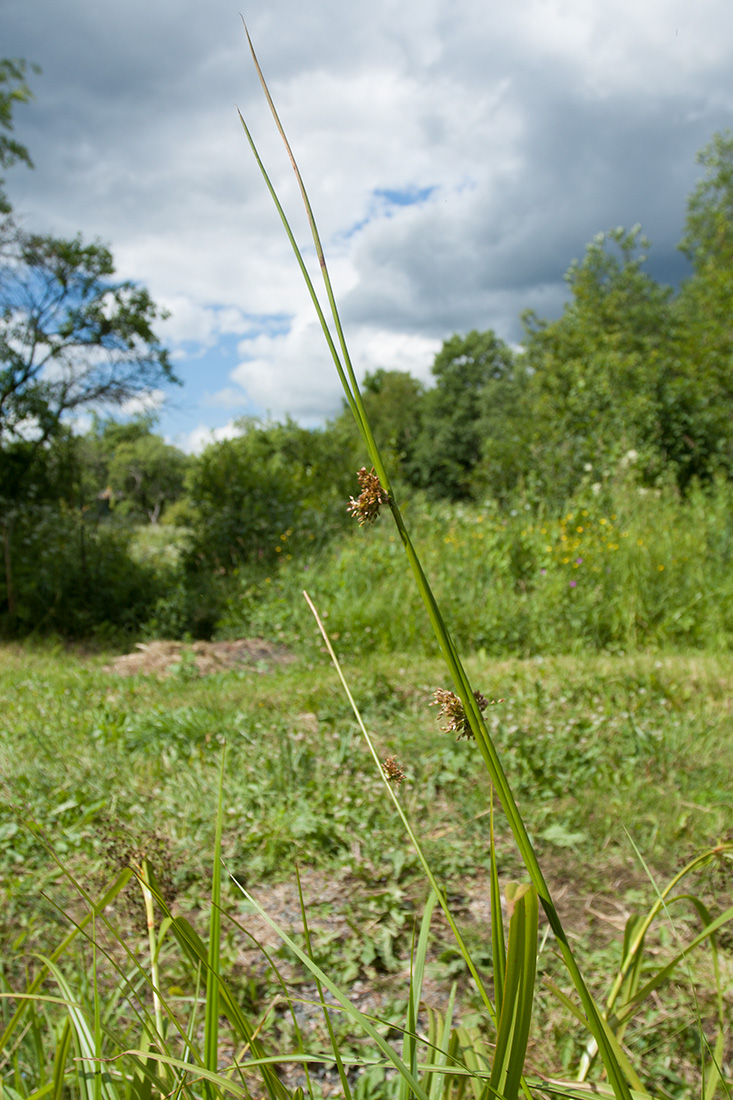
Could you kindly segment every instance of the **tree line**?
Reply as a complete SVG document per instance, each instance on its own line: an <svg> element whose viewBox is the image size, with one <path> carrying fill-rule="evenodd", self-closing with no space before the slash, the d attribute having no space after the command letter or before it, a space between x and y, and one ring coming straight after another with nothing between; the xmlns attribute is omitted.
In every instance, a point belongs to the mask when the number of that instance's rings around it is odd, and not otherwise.
<svg viewBox="0 0 733 1100"><path fill-rule="evenodd" d="M52 630L68 635L111 629L207 634L214 629L233 578L258 580L338 536L350 525L346 506L363 455L348 409L317 431L286 423L240 422L237 438L209 445L200 456L187 456L157 435L152 417L119 421L108 412L131 397L177 380L154 326L163 315L143 287L115 279L114 260L104 245L35 234L18 226L0 179L0 532L4 549L0 581L0 626L7 633ZM638 227L599 234L567 272L569 299L559 319L548 321L526 312L520 347L510 347L489 329L446 339L432 366L432 385L424 386L407 373L381 368L363 380L364 403L401 494L420 492L432 498L558 509L584 484L599 492L624 467L644 489L674 486L679 493L733 475L733 134L716 134L699 156L704 175L690 196L681 248L691 263L690 274L677 289L659 284L645 268L649 244ZM12 137L14 108L31 98L22 61L0 62L0 166L31 162L27 149ZM90 431L72 431L70 413L97 409Z"/></svg>

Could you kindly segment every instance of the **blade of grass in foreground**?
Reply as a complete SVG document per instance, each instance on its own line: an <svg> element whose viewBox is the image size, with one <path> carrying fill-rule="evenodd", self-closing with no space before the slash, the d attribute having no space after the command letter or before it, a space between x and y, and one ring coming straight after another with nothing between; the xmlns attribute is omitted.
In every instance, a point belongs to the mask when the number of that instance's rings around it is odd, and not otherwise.
<svg viewBox="0 0 733 1100"><path fill-rule="evenodd" d="M95 1097L99 1100L118 1100L118 1094L107 1071L102 1069L101 1058L101 1039L98 1029L98 994L95 998L94 1014L95 1018L95 1031L91 1030L82 1007L74 996L65 976L54 962L47 958L40 957L56 981L66 1001L69 1017L79 1051L79 1058L83 1067L78 1075L77 1079L89 1100ZM92 1088L89 1087L89 1077L92 1082Z"/></svg>
<svg viewBox="0 0 733 1100"><path fill-rule="evenodd" d="M351 1100L351 1092L333 1027L331 1018L320 981L316 976L315 981L319 999L326 1024L343 1092L344 1100ZM306 948L309 957L313 959L312 949L306 909L299 869L296 865L296 872L299 898ZM312 1089L308 1069L306 1064L305 1069L309 1091L312 1097Z"/></svg>
<svg viewBox="0 0 733 1100"><path fill-rule="evenodd" d="M20 1024L28 1008L32 995L38 991L51 971L50 964L56 963L71 945L79 934L83 932L94 919L95 913L101 914L107 906L111 904L132 876L132 869L126 868L119 873L99 900L93 904L91 910L81 919L76 927L66 936L49 957L48 961L30 983L25 992L25 997L20 1002L0 1037L0 1052L5 1051L9 1038Z"/></svg>
<svg viewBox="0 0 733 1100"><path fill-rule="evenodd" d="M365 443L376 474L389 499L389 505L439 645L490 777L496 788L522 858L540 899L566 965L582 1003L589 1029L596 1040L611 1085L618 1100L630 1100L629 1088L614 1051L608 1040L598 1008L585 983L575 958L497 752L483 719L469 681L448 631L392 493L388 477L370 427L348 351L315 219L301 175L247 32L252 57L267 101L291 162L306 210L333 319L342 352L343 362L339 356L301 253L289 223L241 113L239 117L246 136L277 209L318 314L320 323L349 404Z"/></svg>
<svg viewBox="0 0 733 1100"><path fill-rule="evenodd" d="M530 1025L535 983L538 925L538 905L536 892L533 886L511 884L507 888L507 902L513 909L509 925L509 939L503 987L503 997L496 1046L489 1087L506 1100L516 1100L525 1058Z"/></svg>
<svg viewBox="0 0 733 1100"><path fill-rule="evenodd" d="M409 993L406 1026L403 1043L403 1059L408 1062L415 1074L417 1065L417 1029L429 938L431 919L438 898L435 891L431 890L424 910L416 949L413 953L411 968L411 981ZM408 1095L402 1090L405 1097Z"/></svg>
<svg viewBox="0 0 733 1100"><path fill-rule="evenodd" d="M226 748L223 747L219 779L211 894L211 908L209 928L208 967L207 971L205 1021L204 1058L205 1068L214 1074L218 1068L220 941L221 900L221 844L223 813L223 788ZM208 1100L212 1100L216 1094L209 1080L205 1084L205 1093Z"/></svg>

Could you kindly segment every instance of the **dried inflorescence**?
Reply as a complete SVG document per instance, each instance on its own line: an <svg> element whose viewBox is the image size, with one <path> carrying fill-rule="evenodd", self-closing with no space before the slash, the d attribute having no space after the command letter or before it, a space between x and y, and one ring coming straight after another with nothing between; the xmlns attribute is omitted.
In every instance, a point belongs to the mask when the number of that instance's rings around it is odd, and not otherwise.
<svg viewBox="0 0 733 1100"><path fill-rule="evenodd" d="M440 728L445 732L456 732L458 741L462 738L469 739L474 736L469 723L463 704L458 696L452 691L438 688L434 693L434 701L428 705L440 707L438 719L445 719L447 723ZM487 707L503 700L489 700L480 692L474 691L474 697L480 712L484 711Z"/></svg>
<svg viewBox="0 0 733 1100"><path fill-rule="evenodd" d="M137 830L133 827L108 815L100 815L94 829L105 875L116 874L129 866L139 878L142 862L147 862L154 871L156 887L165 903L170 909L177 895L177 888L174 882L174 872L175 862L170 841L156 831ZM115 904L117 911L132 921L138 930L144 931L147 926L146 916L139 891L134 887L134 883L117 897Z"/></svg>
<svg viewBox="0 0 733 1100"><path fill-rule="evenodd" d="M385 775L388 780L395 783L398 787L405 778L405 774L399 765L396 756L393 755L388 757L383 761L382 766Z"/></svg>
<svg viewBox="0 0 733 1100"><path fill-rule="evenodd" d="M358 521L360 526L374 522L378 516L382 505L387 503L389 498L373 468L369 471L363 466L357 473L357 478L362 492L357 499L351 497L347 506L348 510Z"/></svg>

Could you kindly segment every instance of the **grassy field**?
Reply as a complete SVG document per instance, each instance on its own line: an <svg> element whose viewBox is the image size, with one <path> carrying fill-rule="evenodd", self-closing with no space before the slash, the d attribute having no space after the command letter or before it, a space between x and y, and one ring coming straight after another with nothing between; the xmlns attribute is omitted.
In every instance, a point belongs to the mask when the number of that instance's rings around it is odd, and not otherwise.
<svg viewBox="0 0 733 1100"><path fill-rule="evenodd" d="M723 481L682 498L672 487L653 493L619 479L596 497L591 486L582 487L561 512L517 499L514 509L487 503L445 503L411 494L403 503L404 517L439 605L460 652L483 652L492 657L655 651L731 652L733 633L733 488ZM233 590L220 628L236 635L265 632L301 646L312 633L311 616L300 594L317 580L320 606L343 653L353 656L372 651L437 653L433 632L425 629L425 612L398 534L386 517L367 530L355 528L314 555L296 556L256 584L243 570L240 591Z"/></svg>
<svg viewBox="0 0 733 1100"><path fill-rule="evenodd" d="M414 920L426 898L424 881L330 664L315 646L294 662L200 677L190 655L176 661L168 678L118 676L110 669L111 655L6 646L0 652L0 762L4 797L0 812L0 846L2 974L12 986L32 966L32 951L50 951L79 909L78 897L43 840L95 896L119 865L146 852L176 905L196 925L209 891L221 745L227 743L222 850L226 868L291 929L299 924L294 865L301 867L320 961L388 1021L404 1009ZM733 656L678 655L497 660L477 656L466 662L473 683L496 703L487 713L513 788L567 927L576 941L594 992L603 995L628 914L648 909L661 885L697 852L730 834L733 804ZM409 656L369 654L346 664L346 675L382 758L395 754L407 777L398 794L479 958L489 961L488 901L489 789L476 767L476 744L441 732L429 704L446 677L437 661ZM694 1084L701 1040L694 1027L680 1023L680 1007L694 998L703 1021L711 1009L709 992L681 978L650 1006L628 1044L651 1065L661 1091L680 1097ZM224 951L243 999L256 1020L273 998L273 970L234 924L228 924ZM578 1054L578 1034L542 992L529 1055L562 1072ZM440 920L435 920L428 991L443 1006L452 980L463 981L464 966ZM694 889L716 912L733 903L733 885L713 862L696 876ZM668 951L696 913L678 905L658 932L652 951ZM500 814L497 818L499 871L503 881L521 875L521 866ZM131 895L116 911L142 945L144 927ZM236 890L224 887L225 905L244 923L252 919ZM264 1030L286 1043L289 1025L283 1012L273 1011ZM540 953L540 971L564 980L550 943ZM722 937L724 975L729 1007L733 991L730 946ZM293 958L272 939L271 946L290 977L296 974ZM467 991L460 1012L469 1024L476 1005ZM171 955L168 984L184 982Z"/></svg>

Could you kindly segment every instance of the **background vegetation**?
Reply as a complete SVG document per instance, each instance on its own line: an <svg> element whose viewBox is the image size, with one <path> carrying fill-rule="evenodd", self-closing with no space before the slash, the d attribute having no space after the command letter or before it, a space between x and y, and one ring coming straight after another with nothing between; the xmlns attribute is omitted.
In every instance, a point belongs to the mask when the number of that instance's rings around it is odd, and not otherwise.
<svg viewBox="0 0 733 1100"><path fill-rule="evenodd" d="M657 283L645 269L648 246L638 227L599 234L567 272L569 301L557 321L525 314L522 347L510 348L489 330L449 338L435 359L429 388L402 372L380 369L364 380L364 402L373 430L413 516L431 575L448 600L448 615L462 644L494 654L556 652L588 647L615 652L642 646L730 646L731 486L733 468L733 134L716 134L699 156L704 175L690 197L681 246L692 270L677 290ZM345 510L364 452L348 408L320 431L285 423L240 422L240 436L188 457L159 437L151 416L120 423L108 410L174 375L152 327L160 313L143 288L114 281L114 260L102 244L37 236L17 226L3 191L5 217L0 234L0 524L4 548L0 582L0 630L7 637L55 633L66 637L203 636L257 631L296 642L303 633L301 600L292 598L316 565L326 605L347 648L425 646L421 636L410 636L410 615L384 615L389 606L411 607L397 547L381 534L366 543ZM27 150L11 137L13 108L31 98L22 62L5 62L0 79L0 163L31 162ZM70 430L70 412L104 408L84 435Z"/></svg>

